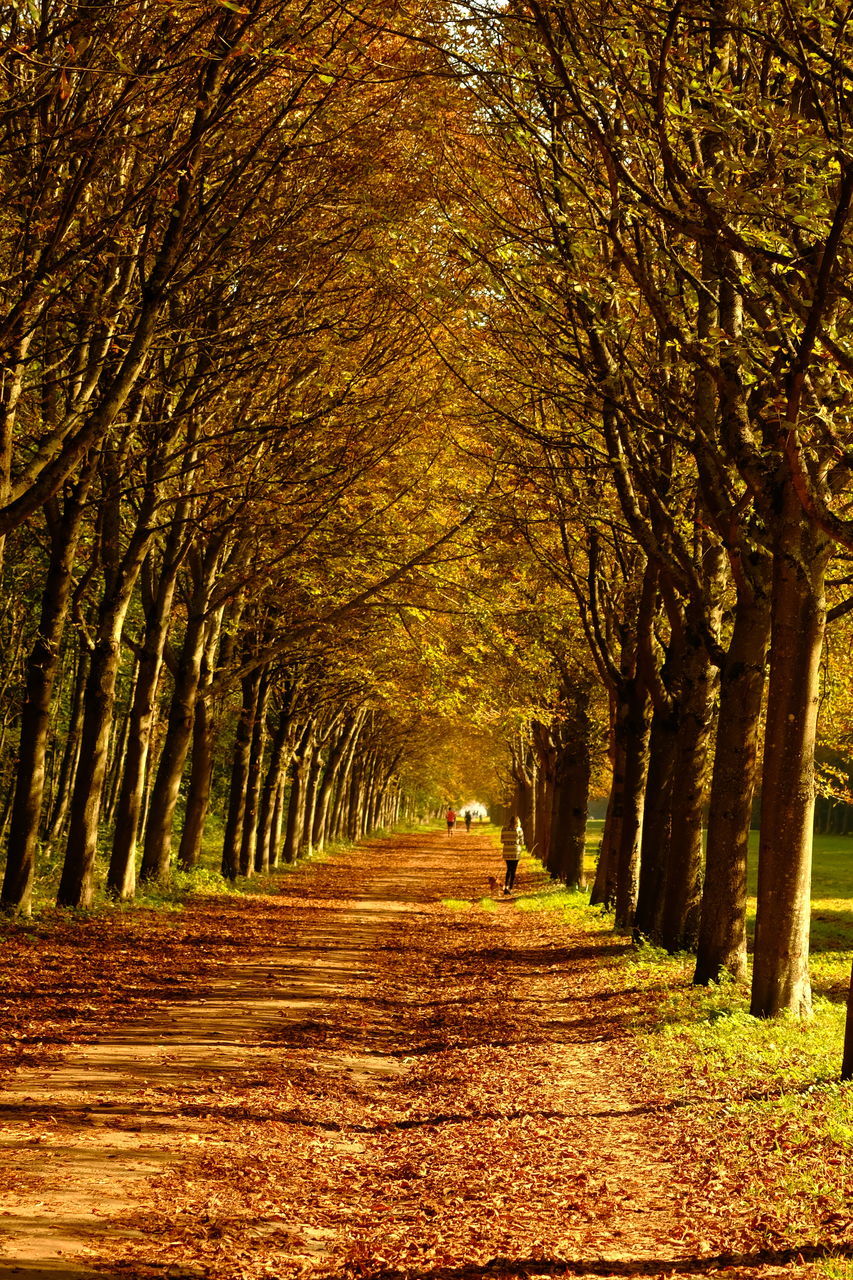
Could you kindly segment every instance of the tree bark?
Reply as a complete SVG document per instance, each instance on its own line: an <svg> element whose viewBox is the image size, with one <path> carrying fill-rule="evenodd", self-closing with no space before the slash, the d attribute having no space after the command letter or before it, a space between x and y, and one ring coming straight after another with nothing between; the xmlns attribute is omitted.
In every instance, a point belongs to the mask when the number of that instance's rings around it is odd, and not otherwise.
<svg viewBox="0 0 853 1280"><path fill-rule="evenodd" d="M199 864L210 799L214 762L214 751L216 739L216 720L206 699L199 696L194 708L190 773L187 791L186 807L177 856L177 865L181 871L190 872Z"/></svg>
<svg viewBox="0 0 853 1280"><path fill-rule="evenodd" d="M747 977L746 923L748 842L758 762L758 743L770 626L769 594L740 593L736 606L733 632L721 674L719 714L709 808L705 876L702 894L697 962L693 982L704 985L717 981L725 971L741 982Z"/></svg>
<svg viewBox="0 0 853 1280"><path fill-rule="evenodd" d="M515 793L513 801L514 815L520 819L526 848L532 851L535 845L536 817L535 789L536 779L536 764L532 749L526 745L521 751L513 752L512 774L515 784Z"/></svg>
<svg viewBox="0 0 853 1280"><path fill-rule="evenodd" d="M239 862L241 875L248 876L254 872L258 832L258 808L260 795L262 762L265 743L266 706L269 694L269 674L267 669L261 669L258 674L258 690L253 715L251 741L245 787L245 807L241 837Z"/></svg>
<svg viewBox="0 0 853 1280"><path fill-rule="evenodd" d="M619 692L616 733L624 742L625 776L621 813L617 815L620 826L620 837L616 852L615 924L617 928L632 928L638 889L639 859L645 789L648 766L650 715L649 698L640 680L628 680Z"/></svg>
<svg viewBox="0 0 853 1280"><path fill-rule="evenodd" d="M74 489L66 503L60 519L48 520L51 536L51 553L42 600L38 632L27 663L25 702L22 710L17 771L7 847L7 860L2 891L3 909L26 916L30 915L32 890L45 783L45 760L50 727L51 698L59 659L60 645L69 606L73 571L81 530L84 504L92 476L91 469ZM60 787L69 785L65 758L60 779ZM79 700L82 708L82 687Z"/></svg>
<svg viewBox="0 0 853 1280"><path fill-rule="evenodd" d="M635 934L660 943L665 879L669 855L672 820L672 795L677 743L678 718L674 705L662 705L653 710L650 737L649 763L643 821L638 896L634 922Z"/></svg>
<svg viewBox="0 0 853 1280"><path fill-rule="evenodd" d="M304 811L299 846L299 854L310 854L312 850L312 834L322 760L319 748L315 746L310 763L305 790Z"/></svg>
<svg viewBox="0 0 853 1280"><path fill-rule="evenodd" d="M276 808L287 766L287 751L290 737L291 721L289 708L286 704L278 716L278 723L271 743L270 756L261 795L258 823L255 868L259 873L267 873L277 856L274 834Z"/></svg>
<svg viewBox="0 0 853 1280"><path fill-rule="evenodd" d="M167 555L152 605L147 617L138 661L136 683L129 721L127 752L117 807L112 850L107 879L108 890L120 899L132 899L136 888L136 853L144 796L148 756L155 716L156 698L179 564L176 559L170 562Z"/></svg>
<svg viewBox="0 0 853 1280"><path fill-rule="evenodd" d="M688 626L685 635L685 649L679 698L677 745L672 794L672 815L661 924L661 942L670 953L695 949L698 938L703 849L702 844L703 809L706 790L708 749L713 722L713 702L716 683L716 671L697 628Z"/></svg>
<svg viewBox="0 0 853 1280"><path fill-rule="evenodd" d="M153 535L149 522L154 505L153 494L149 494L128 547L107 589L100 609L97 635L92 654L89 678L85 697L80 756L71 804L68 839L57 901L59 906L89 907L94 899L94 872L108 743L114 704L116 680L121 658L121 636L132 593Z"/></svg>
<svg viewBox="0 0 853 1280"><path fill-rule="evenodd" d="M355 754L365 720L363 715L359 720L356 730L343 756L335 786L331 807L331 817L328 824L328 830L333 840L338 840L345 834L344 819L344 811L353 769Z"/></svg>
<svg viewBox="0 0 853 1280"><path fill-rule="evenodd" d="M232 881L236 879L238 874L248 874L242 867L240 858L245 817L247 788L252 740L261 682L261 673L259 669L255 669L241 679L242 703L234 741L227 817L224 835L221 870L224 877Z"/></svg>
<svg viewBox="0 0 853 1280"><path fill-rule="evenodd" d="M304 797L307 769L309 765L310 744L313 731L313 723L309 721L303 731L293 759L285 836L281 855L285 863L292 864L297 860L301 836L301 825L304 814Z"/></svg>
<svg viewBox="0 0 853 1280"><path fill-rule="evenodd" d="M203 659L208 637L210 605L218 568L222 541L218 540L210 543L195 570L196 579L175 679L164 742L151 793L139 879L164 883L168 878L170 868L173 819L191 738Z"/></svg>
<svg viewBox="0 0 853 1280"><path fill-rule="evenodd" d="M787 485L783 500L784 510L774 547L771 616L770 670L765 735L758 873L758 900L751 1003L752 1016L767 1017L786 1011L805 1017L811 1009L808 951L814 794L814 749L819 691L819 667L825 624L824 580L829 551L826 540L807 524L796 496Z"/></svg>
<svg viewBox="0 0 853 1280"><path fill-rule="evenodd" d="M853 969L851 969L850 983L847 1000L844 1041L841 1074L841 1081L847 1081L853 1079Z"/></svg>
<svg viewBox="0 0 853 1280"><path fill-rule="evenodd" d="M554 777L554 814L551 829L551 873L568 887L581 888L585 886L584 862L591 767L590 720L586 707L587 689L582 689L580 697L575 694L570 717L561 725L557 741Z"/></svg>
<svg viewBox="0 0 853 1280"><path fill-rule="evenodd" d="M138 661L133 664L127 694L127 704L123 711L113 717L112 741L108 754L108 761L105 784L105 796L103 806L103 821L108 826L113 825L128 754L131 713L135 693L138 665Z"/></svg>
<svg viewBox="0 0 853 1280"><path fill-rule="evenodd" d="M535 785L536 791L534 837L530 851L539 859L553 877L557 877L557 873L552 863L552 830L556 797L556 770L558 749L552 728L535 720L531 727L532 744L536 759Z"/></svg>
<svg viewBox="0 0 853 1280"><path fill-rule="evenodd" d="M178 853L178 865L181 870L191 871L200 862L211 791L216 745L221 721L208 694L214 673L216 649L219 644L224 610L220 607L209 620L202 659L197 693L194 706L191 765L184 818ZM230 649L233 637L229 637L225 650ZM226 652L220 655L227 661L228 656Z"/></svg>
<svg viewBox="0 0 853 1280"><path fill-rule="evenodd" d="M369 773L371 760L362 757L356 764L352 772L346 824L347 838L353 842L357 842L361 837L363 831L364 813L365 775Z"/></svg>
<svg viewBox="0 0 853 1280"><path fill-rule="evenodd" d="M269 864L271 869L278 867L281 854L282 837L285 813L285 800L287 793L286 769L282 769L276 791L270 832L269 853Z"/></svg>
<svg viewBox="0 0 853 1280"><path fill-rule="evenodd" d="M53 845L64 832L79 756L85 692L87 686L91 655L87 646L80 645L72 702L61 766L56 788L56 799L44 837L45 843Z"/></svg>
<svg viewBox="0 0 853 1280"><path fill-rule="evenodd" d="M624 800L625 768L625 743L621 735L617 738L614 732L613 761L613 774L596 874L590 896L590 905L599 905L609 908L613 906L615 898L618 850L620 846Z"/></svg>
<svg viewBox="0 0 853 1280"><path fill-rule="evenodd" d="M331 798L343 764L352 742L360 727L360 713L353 716L338 735L330 750L318 796L312 834L312 842L315 848L321 851L325 845Z"/></svg>

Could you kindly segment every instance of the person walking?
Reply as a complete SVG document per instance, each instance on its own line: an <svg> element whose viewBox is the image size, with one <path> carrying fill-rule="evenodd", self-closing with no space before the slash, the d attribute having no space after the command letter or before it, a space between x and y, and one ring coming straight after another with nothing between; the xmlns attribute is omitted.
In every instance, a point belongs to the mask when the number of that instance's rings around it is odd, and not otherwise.
<svg viewBox="0 0 853 1280"><path fill-rule="evenodd" d="M524 839L520 820L516 817L509 816L501 832L501 839L502 853L506 868L503 894L508 895L512 891L514 884L519 861L524 848Z"/></svg>
<svg viewBox="0 0 853 1280"><path fill-rule="evenodd" d="M448 806L445 817L446 819L448 835L452 836L454 831L457 815L452 806Z"/></svg>
<svg viewBox="0 0 853 1280"><path fill-rule="evenodd" d="M472 814L470 810L466 810L463 816L465 825L466 833L470 832L472 821Z"/></svg>

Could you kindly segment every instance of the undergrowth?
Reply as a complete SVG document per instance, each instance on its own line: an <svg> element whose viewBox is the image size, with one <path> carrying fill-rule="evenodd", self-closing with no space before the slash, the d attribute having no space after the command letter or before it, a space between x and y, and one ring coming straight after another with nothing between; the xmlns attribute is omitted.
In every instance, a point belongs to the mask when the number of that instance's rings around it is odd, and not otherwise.
<svg viewBox="0 0 853 1280"><path fill-rule="evenodd" d="M219 820L208 821L200 864L187 871L173 866L165 883L139 882L134 897L127 900L117 900L107 892L105 886L109 855L107 847L99 849L95 867L96 888L94 902L90 908L72 911L71 914L83 917L105 910L124 912L143 910L179 911L191 897L273 894L280 891L282 880L307 863L322 863L353 847L351 841L332 842L322 851L311 851L292 864L281 863L267 873L236 878L232 883L221 874L222 829ZM37 918L46 911L53 911L62 868L63 849L43 846L38 854L32 897L31 916Z"/></svg>

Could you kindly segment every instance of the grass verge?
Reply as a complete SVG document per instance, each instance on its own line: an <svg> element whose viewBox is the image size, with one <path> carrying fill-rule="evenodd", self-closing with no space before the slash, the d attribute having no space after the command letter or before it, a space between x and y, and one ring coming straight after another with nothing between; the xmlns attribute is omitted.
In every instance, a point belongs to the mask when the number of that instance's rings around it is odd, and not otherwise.
<svg viewBox="0 0 853 1280"><path fill-rule="evenodd" d="M850 936L843 927L853 902L853 842L843 850L823 850L818 840L815 857L813 954L814 1016L807 1022L783 1018L767 1022L749 1016L747 988L729 981L702 989L691 986L693 956L672 956L649 945L614 947L610 916L589 906L587 894L550 886L517 899L518 910L559 912L571 927L609 944L601 963L614 967L613 983L638 1054L646 1098L669 1114L681 1135L680 1149L690 1149L720 1211L716 1244L722 1250L753 1249L802 1252L805 1258L818 1256L811 1273L835 1280L853 1280L850 1246L853 1233L853 1084L839 1083L845 1012L843 998L849 976Z"/></svg>

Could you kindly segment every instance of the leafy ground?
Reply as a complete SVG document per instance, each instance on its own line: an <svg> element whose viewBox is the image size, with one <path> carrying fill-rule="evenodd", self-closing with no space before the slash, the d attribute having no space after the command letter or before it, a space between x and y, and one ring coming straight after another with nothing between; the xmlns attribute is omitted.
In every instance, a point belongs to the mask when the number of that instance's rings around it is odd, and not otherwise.
<svg viewBox="0 0 853 1280"><path fill-rule="evenodd" d="M147 909L80 920L50 913L4 934L6 1063L19 1065L0 1101L7 1158L0 1275L75 1277L90 1269L118 1277L454 1279L480 1276L849 1275L853 1230L847 1169L853 1135L853 1090L834 1084L840 1053L838 1004L825 998L810 1027L754 1024L733 987L698 993L684 987L685 964L616 939L582 896L557 892L533 864L524 865L516 899L492 901L485 880L499 868L491 835L430 833L388 839L298 870L264 896L196 898L170 914Z"/></svg>

